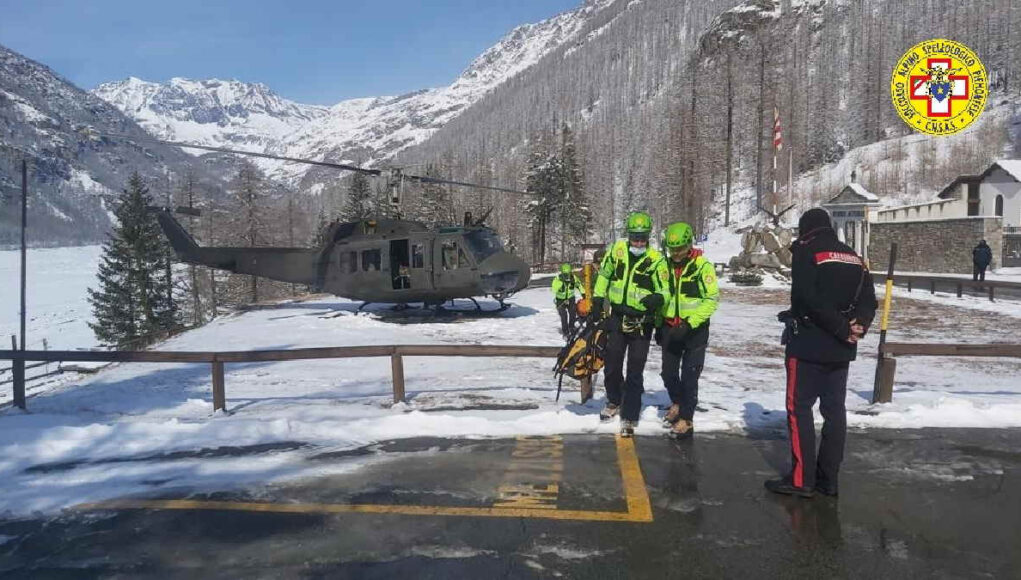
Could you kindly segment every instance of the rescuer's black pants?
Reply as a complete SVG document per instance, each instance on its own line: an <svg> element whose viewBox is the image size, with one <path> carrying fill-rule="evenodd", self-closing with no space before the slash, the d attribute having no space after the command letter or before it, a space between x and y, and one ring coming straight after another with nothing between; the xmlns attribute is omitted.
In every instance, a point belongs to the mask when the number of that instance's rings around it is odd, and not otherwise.
<svg viewBox="0 0 1021 580"><path fill-rule="evenodd" d="M843 457L846 435L846 410L845 405L848 362L824 363L810 362L788 356L786 360L787 380L786 405L792 455L791 481L794 486L809 488L819 486L837 489L839 467ZM813 406L817 398L820 402L820 410L824 420L818 454L816 454Z"/></svg>
<svg viewBox="0 0 1021 580"><path fill-rule="evenodd" d="M698 381L703 368L709 334L709 323L706 322L694 330L690 330L680 339L672 338L672 334L678 332L676 327L664 326L663 333L661 378L673 404L679 405L681 418L692 422L698 399Z"/></svg>
<svg viewBox="0 0 1021 580"><path fill-rule="evenodd" d="M576 314L575 300L573 297L563 300L556 301L557 312L560 318L561 328L561 332L566 336L574 325Z"/></svg>
<svg viewBox="0 0 1021 580"><path fill-rule="evenodd" d="M604 359L605 365L604 369L607 398L610 403L621 406L620 415L623 420L637 421L641 410L641 401L644 390L643 374L649 350L652 332L651 325L647 325L640 334L624 334L621 329L621 319L616 315L612 315L607 323L608 329L607 342ZM626 378L623 373L625 358L627 362Z"/></svg>

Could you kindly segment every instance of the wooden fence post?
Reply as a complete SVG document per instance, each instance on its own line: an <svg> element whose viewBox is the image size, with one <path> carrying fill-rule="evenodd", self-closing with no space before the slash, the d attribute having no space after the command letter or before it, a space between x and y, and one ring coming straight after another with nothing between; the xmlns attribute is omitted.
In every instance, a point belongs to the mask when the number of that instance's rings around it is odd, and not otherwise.
<svg viewBox="0 0 1021 580"><path fill-rule="evenodd" d="M392 375L393 385L393 397L394 403L405 402L405 388L404 373L402 357L399 353L395 352L391 356Z"/></svg>
<svg viewBox="0 0 1021 580"><path fill-rule="evenodd" d="M989 287L989 299L991 302L994 301L994 290L995 286L991 285Z"/></svg>
<svg viewBox="0 0 1021 580"><path fill-rule="evenodd" d="M219 411L225 411L225 390L224 367L224 363L220 361L214 361L212 364L212 376L213 398L214 412Z"/></svg>
<svg viewBox="0 0 1021 580"><path fill-rule="evenodd" d="M936 282L933 278L930 281L930 292L931 294L935 294L936 288Z"/></svg>
<svg viewBox="0 0 1021 580"><path fill-rule="evenodd" d="M957 284L957 297L961 299L963 292L963 285L960 281Z"/></svg>
<svg viewBox="0 0 1021 580"><path fill-rule="evenodd" d="M25 375L25 358L14 358L12 362L13 394L13 404L22 410L26 410ZM11 335L12 347L12 351L18 351L17 341L14 335ZM24 343L21 348L24 350ZM13 353L17 357L17 352Z"/></svg>
<svg viewBox="0 0 1021 580"><path fill-rule="evenodd" d="M893 387L894 383L896 368L896 358L887 356L881 370L880 383L877 403L887 403L892 402Z"/></svg>

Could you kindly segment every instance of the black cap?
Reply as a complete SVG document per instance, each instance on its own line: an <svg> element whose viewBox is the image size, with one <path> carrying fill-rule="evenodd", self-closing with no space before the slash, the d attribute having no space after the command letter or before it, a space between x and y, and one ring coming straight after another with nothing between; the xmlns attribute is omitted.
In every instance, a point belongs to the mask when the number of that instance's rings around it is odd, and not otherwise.
<svg viewBox="0 0 1021 580"><path fill-rule="evenodd" d="M813 231L824 228L832 228L832 223L829 215L824 209L818 208L813 208L803 213L799 220L799 238Z"/></svg>

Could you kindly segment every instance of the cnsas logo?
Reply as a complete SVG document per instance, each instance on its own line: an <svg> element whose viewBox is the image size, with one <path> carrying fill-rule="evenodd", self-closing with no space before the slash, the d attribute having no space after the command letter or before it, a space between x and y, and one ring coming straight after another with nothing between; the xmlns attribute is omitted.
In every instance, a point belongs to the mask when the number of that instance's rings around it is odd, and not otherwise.
<svg viewBox="0 0 1021 580"><path fill-rule="evenodd" d="M910 126L918 131L932 135L943 136L958 133L977 119L985 107L988 91L986 70L974 51L959 42L943 39L933 39L919 43L906 52L898 62L892 73L891 92L893 103L900 117Z"/></svg>

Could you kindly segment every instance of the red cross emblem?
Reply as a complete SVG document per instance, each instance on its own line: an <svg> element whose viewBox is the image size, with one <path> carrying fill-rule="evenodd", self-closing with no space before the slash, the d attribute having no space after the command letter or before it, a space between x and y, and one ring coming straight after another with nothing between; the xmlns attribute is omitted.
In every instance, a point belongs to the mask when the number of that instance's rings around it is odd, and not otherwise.
<svg viewBox="0 0 1021 580"><path fill-rule="evenodd" d="M910 75L911 86L910 99L915 101L920 100L927 100L927 117L948 118L952 116L952 101L968 100L970 96L969 77L965 75L950 75L945 72L941 73L936 69L947 71L952 70L952 58L929 58L926 65L930 71L937 71L926 75Z"/></svg>

